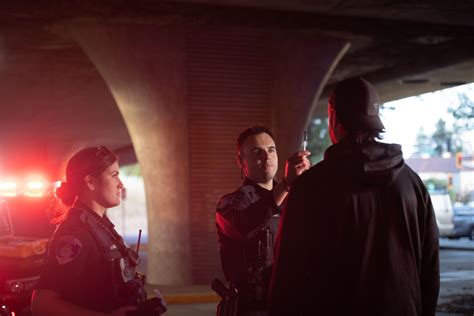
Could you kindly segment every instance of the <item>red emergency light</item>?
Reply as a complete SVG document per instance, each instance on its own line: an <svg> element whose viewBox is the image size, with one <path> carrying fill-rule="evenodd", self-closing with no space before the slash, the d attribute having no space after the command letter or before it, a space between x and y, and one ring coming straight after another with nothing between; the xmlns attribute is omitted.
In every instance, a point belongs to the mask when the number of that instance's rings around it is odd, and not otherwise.
<svg viewBox="0 0 474 316"><path fill-rule="evenodd" d="M43 177L33 176L25 179L25 181L20 181L16 179L11 179L0 181L0 196L7 197L14 197L23 195L29 197L43 197L47 188L48 183Z"/></svg>
<svg viewBox="0 0 474 316"><path fill-rule="evenodd" d="M11 180L6 180L8 181L0 181L0 195L6 197L12 197L17 196L17 184L15 181Z"/></svg>

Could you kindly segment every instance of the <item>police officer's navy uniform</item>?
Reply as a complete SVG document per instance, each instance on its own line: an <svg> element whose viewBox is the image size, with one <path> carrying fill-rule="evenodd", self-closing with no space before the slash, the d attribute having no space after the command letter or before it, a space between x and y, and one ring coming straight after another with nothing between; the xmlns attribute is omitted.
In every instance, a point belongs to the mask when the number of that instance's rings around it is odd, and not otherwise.
<svg viewBox="0 0 474 316"><path fill-rule="evenodd" d="M65 220L59 225L52 238L49 248L47 262L39 280L38 288L52 290L59 294L64 300L95 311L104 312L109 312L121 306L138 304L146 299L146 293L144 289L144 279L140 279L134 268L138 263L139 256L132 250L126 247L120 235L116 232L112 223L105 215L101 217L82 203L77 203L69 211Z"/></svg>
<svg viewBox="0 0 474 316"><path fill-rule="evenodd" d="M274 199L272 190L267 190L247 178L243 185L234 192L223 196L217 206L216 217L216 223L219 242L222 267L228 282L235 285L239 293L239 315L254 311L266 311L266 300L271 272L274 242L278 227L280 210Z"/></svg>

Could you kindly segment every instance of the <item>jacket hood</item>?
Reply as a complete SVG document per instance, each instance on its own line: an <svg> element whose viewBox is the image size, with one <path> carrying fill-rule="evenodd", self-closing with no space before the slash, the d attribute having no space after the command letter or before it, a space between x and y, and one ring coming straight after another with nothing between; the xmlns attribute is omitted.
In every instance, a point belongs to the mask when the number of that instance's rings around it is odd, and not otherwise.
<svg viewBox="0 0 474 316"><path fill-rule="evenodd" d="M375 184L389 184L394 182L399 175L404 166L404 162L400 145L396 144L389 144L374 142L363 144L358 144L351 142L343 141L329 147L326 151L324 156L324 160L333 161L337 161L346 172L350 172L354 176L366 183Z"/></svg>

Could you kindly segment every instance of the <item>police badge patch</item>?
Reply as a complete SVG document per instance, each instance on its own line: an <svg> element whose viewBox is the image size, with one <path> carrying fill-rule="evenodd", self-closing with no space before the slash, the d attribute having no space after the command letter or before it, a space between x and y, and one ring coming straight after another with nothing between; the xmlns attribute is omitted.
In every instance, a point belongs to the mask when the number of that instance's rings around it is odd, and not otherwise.
<svg viewBox="0 0 474 316"><path fill-rule="evenodd" d="M56 249L56 259L59 264L65 264L71 262L79 253L82 246L81 242L73 236L62 236L58 241Z"/></svg>

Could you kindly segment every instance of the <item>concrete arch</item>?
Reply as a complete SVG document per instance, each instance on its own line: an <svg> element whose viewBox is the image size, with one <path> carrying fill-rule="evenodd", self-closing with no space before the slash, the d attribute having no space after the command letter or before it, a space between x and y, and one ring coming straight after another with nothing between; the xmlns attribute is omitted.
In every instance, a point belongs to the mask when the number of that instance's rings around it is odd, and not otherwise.
<svg viewBox="0 0 474 316"><path fill-rule="evenodd" d="M350 45L347 41L315 33L290 31L277 33L272 43L277 46L274 50L275 54L275 83L273 95L273 114L272 125L275 135L279 142L280 154L286 157L301 148L303 132L309 124L323 90L328 80L338 63L349 49Z"/></svg>
<svg viewBox="0 0 474 316"><path fill-rule="evenodd" d="M147 199L149 244L156 245L148 249L148 279L153 284L184 284L191 283L188 223L188 191L187 130L185 98L184 56L183 52L184 38L178 30L173 30L158 32L153 28L145 25L108 25L92 23L77 23L70 25L69 32L78 42L99 70L112 93L123 116L131 137L144 177Z"/></svg>

